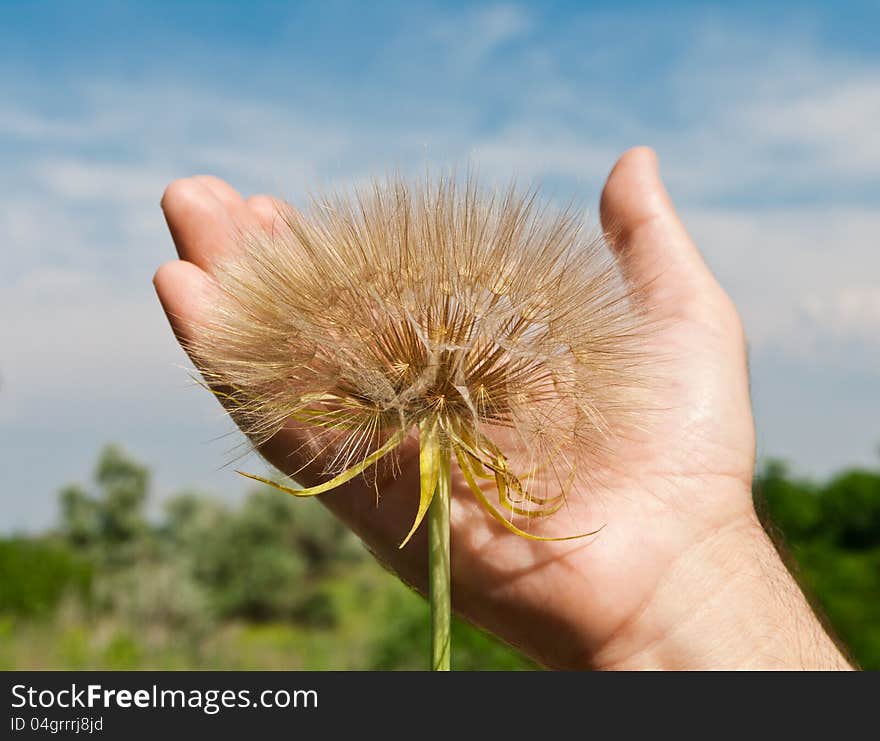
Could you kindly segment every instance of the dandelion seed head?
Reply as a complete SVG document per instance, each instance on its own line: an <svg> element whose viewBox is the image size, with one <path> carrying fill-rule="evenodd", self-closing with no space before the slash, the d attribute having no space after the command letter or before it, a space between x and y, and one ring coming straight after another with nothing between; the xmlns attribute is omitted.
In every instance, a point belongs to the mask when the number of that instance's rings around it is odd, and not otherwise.
<svg viewBox="0 0 880 741"><path fill-rule="evenodd" d="M462 182L446 178L414 184L395 177L354 194L317 197L304 213L285 206L272 230L241 235L237 255L216 266L217 298L189 348L207 383L222 393L236 421L255 444L261 445L292 420L303 426L315 455L322 454L328 474L344 471L395 434L431 421L471 462L473 472L494 476L517 511L539 513L554 506L575 478L608 453L609 446L638 420L645 381L643 347L645 323L638 299L622 276L602 235L587 227L580 212L543 205L534 192L483 190L471 176Z"/></svg>

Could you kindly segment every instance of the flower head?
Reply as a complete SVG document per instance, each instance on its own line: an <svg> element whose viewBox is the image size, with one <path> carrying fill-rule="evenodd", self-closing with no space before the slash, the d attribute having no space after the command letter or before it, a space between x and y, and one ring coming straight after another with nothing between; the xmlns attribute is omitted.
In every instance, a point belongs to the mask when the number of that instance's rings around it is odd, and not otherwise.
<svg viewBox="0 0 880 741"><path fill-rule="evenodd" d="M638 392L642 385L642 315L601 235L588 231L578 213L540 204L534 192L482 190L474 180L442 179L415 185L394 178L348 197L340 195L316 200L305 214L286 207L272 231L243 235L238 257L216 267L219 294L212 313L189 348L207 383L223 396L236 421L257 445L267 440L291 420L303 426L313 459L320 458L332 480L309 490L283 489L299 495L323 492L357 475L398 446L414 429L453 452L465 481L490 511L513 531L526 534L503 517L477 482L483 478L494 482L499 506L514 514L536 516L556 511L573 485L639 413ZM428 504L423 502L413 532Z"/></svg>

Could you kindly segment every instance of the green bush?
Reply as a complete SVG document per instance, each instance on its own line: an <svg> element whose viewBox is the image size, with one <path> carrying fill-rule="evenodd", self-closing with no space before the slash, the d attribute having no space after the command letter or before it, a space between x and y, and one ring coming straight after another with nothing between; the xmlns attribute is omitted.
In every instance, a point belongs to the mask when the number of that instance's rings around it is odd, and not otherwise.
<svg viewBox="0 0 880 741"><path fill-rule="evenodd" d="M427 603L415 593L405 588L391 591L384 615L368 628L375 632L370 659L370 668L378 670L426 670L430 648L430 616ZM518 652L461 620L454 618L452 628L452 655L453 669L459 671L486 670L527 670L538 668Z"/></svg>
<svg viewBox="0 0 880 741"><path fill-rule="evenodd" d="M41 617L50 614L67 594L88 600L93 573L91 564L62 543L44 539L28 539L18 537L0 540L0 612L23 617Z"/></svg>

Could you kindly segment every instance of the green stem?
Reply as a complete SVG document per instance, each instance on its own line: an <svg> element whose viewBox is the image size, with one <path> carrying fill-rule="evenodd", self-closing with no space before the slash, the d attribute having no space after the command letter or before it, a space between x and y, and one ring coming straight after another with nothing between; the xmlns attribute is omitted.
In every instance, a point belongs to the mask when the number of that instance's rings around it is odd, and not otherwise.
<svg viewBox="0 0 880 741"><path fill-rule="evenodd" d="M451 671L451 587L450 564L450 504L451 482L451 453L449 447L441 443L439 447L439 474L435 491L428 512L429 564L429 596L431 612L432 650L432 669L436 671Z"/></svg>

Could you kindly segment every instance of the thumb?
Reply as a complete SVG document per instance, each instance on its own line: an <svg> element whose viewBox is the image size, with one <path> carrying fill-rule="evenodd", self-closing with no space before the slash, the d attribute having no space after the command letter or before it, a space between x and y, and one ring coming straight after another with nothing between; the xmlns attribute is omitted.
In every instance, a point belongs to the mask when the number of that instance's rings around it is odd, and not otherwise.
<svg viewBox="0 0 880 741"><path fill-rule="evenodd" d="M724 294L680 220L660 177L656 154L648 147L636 147L625 152L612 169L602 193L600 211L603 228L627 278L637 288L644 291L650 303L671 314L681 315L705 309L708 299L719 299Z"/></svg>

